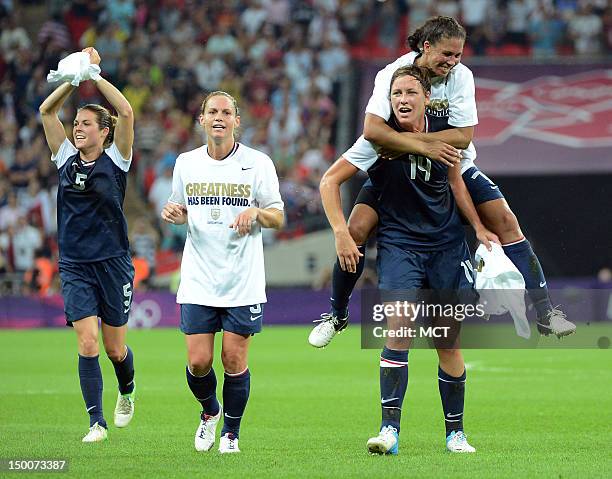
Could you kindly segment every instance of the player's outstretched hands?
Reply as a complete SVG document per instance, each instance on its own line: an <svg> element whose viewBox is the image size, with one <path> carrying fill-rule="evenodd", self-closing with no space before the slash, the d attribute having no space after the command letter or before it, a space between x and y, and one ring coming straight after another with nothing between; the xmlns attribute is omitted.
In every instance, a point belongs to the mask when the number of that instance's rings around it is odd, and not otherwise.
<svg viewBox="0 0 612 479"><path fill-rule="evenodd" d="M491 242L498 243L501 247L501 243L497 235L485 228L476 231L476 236L479 241L484 244L488 251L492 251Z"/></svg>
<svg viewBox="0 0 612 479"><path fill-rule="evenodd" d="M258 213L258 208L252 207L247 209L242 212L236 217L234 221L229 227L235 230L239 236L243 236L249 233L251 229L254 222L256 221Z"/></svg>
<svg viewBox="0 0 612 479"><path fill-rule="evenodd" d="M90 57L90 63L93 64L99 65L101 61L100 55L99 54L95 48L91 47L87 47L82 50L82 52L88 53Z"/></svg>
<svg viewBox="0 0 612 479"><path fill-rule="evenodd" d="M346 232L337 233L335 237L335 246L341 269L351 273L356 273L356 267L360 259L363 255L358 249L356 244L347 230Z"/></svg>
<svg viewBox="0 0 612 479"><path fill-rule="evenodd" d="M169 202L163 207L161 214L161 218L165 221L172 224L184 224L187 220L187 210L185 206L178 204Z"/></svg>
<svg viewBox="0 0 612 479"><path fill-rule="evenodd" d="M423 155L432 160L437 161L450 167L460 164L461 158L461 151L446 143L440 140L435 140L424 142Z"/></svg>

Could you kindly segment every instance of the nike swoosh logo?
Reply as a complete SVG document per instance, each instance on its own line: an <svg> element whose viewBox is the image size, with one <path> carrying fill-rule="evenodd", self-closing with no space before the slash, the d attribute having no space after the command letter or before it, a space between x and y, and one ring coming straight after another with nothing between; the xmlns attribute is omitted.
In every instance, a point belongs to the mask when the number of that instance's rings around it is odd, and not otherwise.
<svg viewBox="0 0 612 479"><path fill-rule="evenodd" d="M490 188L494 190L500 188L497 186L490 186Z"/></svg>
<svg viewBox="0 0 612 479"><path fill-rule="evenodd" d="M261 314L257 316L251 316L250 319L252 321L254 321L260 318L261 317L263 316Z"/></svg>
<svg viewBox="0 0 612 479"><path fill-rule="evenodd" d="M249 167L251 168L242 168L242 171L244 171L252 169L254 167Z"/></svg>
<svg viewBox="0 0 612 479"><path fill-rule="evenodd" d="M92 406L88 408L87 407L87 412L88 412L95 408L97 406L93 405L95 406Z"/></svg>
<svg viewBox="0 0 612 479"><path fill-rule="evenodd" d="M542 281L544 282L540 282L539 285L541 287L547 286L546 285L546 281Z"/></svg>
<svg viewBox="0 0 612 479"><path fill-rule="evenodd" d="M381 397L381 404L385 404L392 401L399 399L398 397L393 397L395 398L383 399Z"/></svg>
<svg viewBox="0 0 612 479"><path fill-rule="evenodd" d="M464 413L459 413L455 414L447 413L447 415L446 416L450 418L453 417L457 417L462 415Z"/></svg>

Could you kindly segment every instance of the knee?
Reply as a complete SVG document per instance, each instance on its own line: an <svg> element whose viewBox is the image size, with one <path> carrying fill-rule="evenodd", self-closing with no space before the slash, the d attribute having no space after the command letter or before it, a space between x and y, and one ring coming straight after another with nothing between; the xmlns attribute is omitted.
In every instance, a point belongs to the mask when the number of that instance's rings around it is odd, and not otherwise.
<svg viewBox="0 0 612 479"><path fill-rule="evenodd" d="M116 363L121 362L124 358L126 354L126 347L123 345L105 345L105 350L108 357L111 361Z"/></svg>
<svg viewBox="0 0 612 479"><path fill-rule="evenodd" d="M78 338L78 345L79 353L83 356L91 357L99 355L99 349L98 340L96 336L92 335L86 335Z"/></svg>
<svg viewBox="0 0 612 479"><path fill-rule="evenodd" d="M225 371L230 374L235 374L240 372L246 369L246 358L238 351L231 351L223 350L221 356L223 366Z"/></svg>
<svg viewBox="0 0 612 479"><path fill-rule="evenodd" d="M502 243L505 243L519 240L523 236L517 219L514 213L509 209L505 209L498 217L496 222L496 229L499 231L493 231L499 236Z"/></svg>
<svg viewBox="0 0 612 479"><path fill-rule="evenodd" d="M355 220L351 219L348 225L349 233L357 245L360 246L366 244L368 238L371 230L370 226L367 222L360 220Z"/></svg>
<svg viewBox="0 0 612 479"><path fill-rule="evenodd" d="M213 358L204 354L198 353L200 354L190 354L188 358L189 369L194 375L199 376L205 375L212 367Z"/></svg>
<svg viewBox="0 0 612 479"><path fill-rule="evenodd" d="M437 351L440 361L440 362L454 364L458 364L463 361L461 351L460 349L438 349Z"/></svg>

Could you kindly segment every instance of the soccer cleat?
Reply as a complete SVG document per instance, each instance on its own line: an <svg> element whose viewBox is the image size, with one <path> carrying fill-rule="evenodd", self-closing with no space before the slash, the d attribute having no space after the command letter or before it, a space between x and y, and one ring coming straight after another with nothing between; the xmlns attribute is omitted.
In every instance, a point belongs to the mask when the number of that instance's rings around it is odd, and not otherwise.
<svg viewBox="0 0 612 479"><path fill-rule="evenodd" d="M319 323L311 332L308 339L309 342L313 347L322 348L328 345L336 334L346 329L348 322L348 315L343 318L339 318L331 313L323 313L320 318L312 322Z"/></svg>
<svg viewBox="0 0 612 479"><path fill-rule="evenodd" d="M123 395L119 392L116 405L114 412L114 423L116 427L121 428L125 427L129 424L133 417L134 413L135 387L132 393Z"/></svg>
<svg viewBox="0 0 612 479"><path fill-rule="evenodd" d="M446 447L448 451L455 453L473 453L477 450L467 442L467 438L463 432L464 431L453 431L446 437Z"/></svg>
<svg viewBox="0 0 612 479"><path fill-rule="evenodd" d="M220 438L219 451L221 454L230 453L238 453L241 451L238 447L238 438L232 433L227 433Z"/></svg>
<svg viewBox="0 0 612 479"><path fill-rule="evenodd" d="M200 452L209 451L213 446L215 441L216 429L222 414L222 410L220 406L219 412L215 415L207 415L202 412L200 424L196 431L194 441L195 449Z"/></svg>
<svg viewBox="0 0 612 479"><path fill-rule="evenodd" d="M381 455L385 454L392 455L397 455L398 451L399 437L396 428L391 426L384 426L381 430L377 437L370 438L367 442L367 449L370 454L374 454Z"/></svg>
<svg viewBox="0 0 612 479"><path fill-rule="evenodd" d="M572 334L576 331L576 325L566 319L566 314L556 307L551 310L542 318L538 318L536 325L540 334L547 336L552 333L556 335L559 338Z"/></svg>
<svg viewBox="0 0 612 479"><path fill-rule="evenodd" d="M82 442L86 443L97 442L103 441L107 439L107 429L97 422L89 428L89 431L86 436L83 437Z"/></svg>

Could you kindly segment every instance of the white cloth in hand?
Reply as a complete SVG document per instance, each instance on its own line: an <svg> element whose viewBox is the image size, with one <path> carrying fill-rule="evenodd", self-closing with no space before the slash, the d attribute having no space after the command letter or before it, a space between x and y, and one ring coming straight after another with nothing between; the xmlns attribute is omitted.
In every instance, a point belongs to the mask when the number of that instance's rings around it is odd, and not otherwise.
<svg viewBox="0 0 612 479"><path fill-rule="evenodd" d="M492 251L488 251L484 245L480 245L475 254L475 259L477 264L475 286L480 296L480 302L483 306L486 314L493 315L498 315L509 312L513 319L517 335L528 339L531 333L525 311L525 282L523 277L516 267L504 253L503 248L496 243L491 243Z"/></svg>
<svg viewBox="0 0 612 479"><path fill-rule="evenodd" d="M47 82L69 81L73 86L77 86L83 81L91 79L98 80L101 78L100 74L101 70L99 65L91 64L89 54L84 52L76 52L66 57L59 62L57 70L51 70L47 76Z"/></svg>

